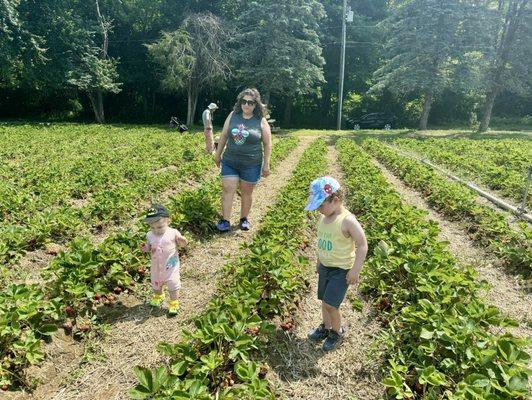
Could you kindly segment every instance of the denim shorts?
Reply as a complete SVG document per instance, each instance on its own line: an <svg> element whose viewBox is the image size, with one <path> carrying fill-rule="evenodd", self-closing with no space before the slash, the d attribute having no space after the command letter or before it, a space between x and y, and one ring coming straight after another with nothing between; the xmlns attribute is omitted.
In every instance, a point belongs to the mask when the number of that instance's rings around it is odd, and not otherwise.
<svg viewBox="0 0 532 400"><path fill-rule="evenodd" d="M320 263L318 271L319 276L318 281L318 299L335 308L339 308L345 297L349 285L348 285L346 277L349 270L340 268L331 267L327 267Z"/></svg>
<svg viewBox="0 0 532 400"><path fill-rule="evenodd" d="M222 178L236 177L243 181L247 183L254 184L258 183L260 179L262 171L262 164L254 165L243 165L237 162L229 162L222 159L221 166L221 174Z"/></svg>

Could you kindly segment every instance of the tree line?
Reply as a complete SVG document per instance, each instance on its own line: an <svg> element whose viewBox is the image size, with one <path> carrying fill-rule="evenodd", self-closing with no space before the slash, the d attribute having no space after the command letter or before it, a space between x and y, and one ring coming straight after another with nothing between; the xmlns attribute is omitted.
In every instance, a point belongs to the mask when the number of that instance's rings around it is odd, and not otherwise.
<svg viewBox="0 0 532 400"><path fill-rule="evenodd" d="M162 121L175 114L190 124L197 121L204 106L212 101L218 102L223 112L231 109L236 92L247 86L258 87L272 111L272 115L286 126L333 127L337 108L342 1L322 0L179 0L0 0L0 118L18 118L93 119L97 121L143 122ZM368 112L381 111L397 115L401 125L426 129L429 124L466 121L481 131L487 130L494 111L498 116L521 117L532 114L532 7L529 0L350 0L354 20L347 23L344 118L351 119Z"/></svg>

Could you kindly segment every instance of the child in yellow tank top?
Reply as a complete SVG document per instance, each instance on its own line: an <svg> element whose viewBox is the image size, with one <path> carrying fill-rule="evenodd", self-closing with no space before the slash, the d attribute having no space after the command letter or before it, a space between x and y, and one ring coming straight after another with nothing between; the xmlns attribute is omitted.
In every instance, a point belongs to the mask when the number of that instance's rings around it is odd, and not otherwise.
<svg viewBox="0 0 532 400"><path fill-rule="evenodd" d="M358 283L360 271L367 253L367 244L364 232L356 218L344 207L342 190L337 180L331 177L327 176L314 180L310 186L310 199L305 209L309 211L318 210L322 215L317 227L318 245L318 259L315 271L319 274L318 283L318 297L322 302L322 324L308 335L310 340L317 341L325 340L322 347L326 351L333 350L340 343L343 333L341 329L341 318L339 308L344 298L349 285L354 285Z"/></svg>

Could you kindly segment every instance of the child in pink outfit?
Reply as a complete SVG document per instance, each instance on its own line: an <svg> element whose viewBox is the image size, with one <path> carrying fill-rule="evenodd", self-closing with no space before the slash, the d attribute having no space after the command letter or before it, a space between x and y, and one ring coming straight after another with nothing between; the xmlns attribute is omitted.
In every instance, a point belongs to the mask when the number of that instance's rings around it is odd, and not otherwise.
<svg viewBox="0 0 532 400"><path fill-rule="evenodd" d="M168 305L168 310L169 314L176 315L179 308L178 293L181 287L180 276L180 265L179 256L177 248L178 245L185 245L189 242L178 230L169 227L170 220L168 211L161 205L155 205L149 211L144 221L150 225L150 230L147 234L147 243L143 244L141 249L146 252L151 252L151 283L154 293L150 305L155 306L159 306L164 302L163 286L167 285L170 296L170 301Z"/></svg>

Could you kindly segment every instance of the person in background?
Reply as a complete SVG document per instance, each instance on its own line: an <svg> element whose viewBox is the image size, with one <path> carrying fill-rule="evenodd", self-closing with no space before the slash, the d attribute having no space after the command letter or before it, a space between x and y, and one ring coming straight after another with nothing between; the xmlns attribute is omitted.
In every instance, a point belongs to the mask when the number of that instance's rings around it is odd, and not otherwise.
<svg viewBox="0 0 532 400"><path fill-rule="evenodd" d="M207 108L202 114L202 119L204 127L205 145L205 153L210 154L214 151L215 147L214 141L212 120L214 111L218 109L218 106L214 103L210 103Z"/></svg>

